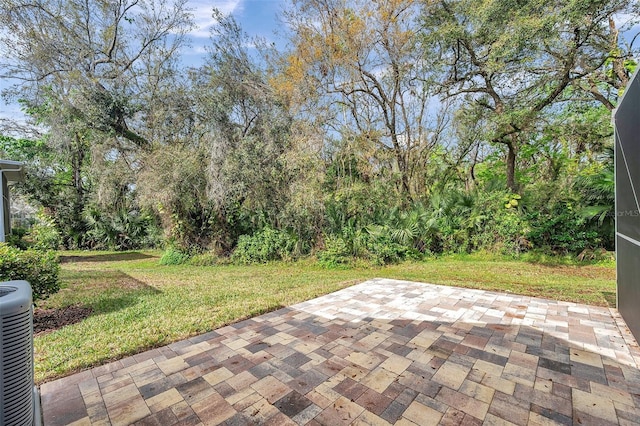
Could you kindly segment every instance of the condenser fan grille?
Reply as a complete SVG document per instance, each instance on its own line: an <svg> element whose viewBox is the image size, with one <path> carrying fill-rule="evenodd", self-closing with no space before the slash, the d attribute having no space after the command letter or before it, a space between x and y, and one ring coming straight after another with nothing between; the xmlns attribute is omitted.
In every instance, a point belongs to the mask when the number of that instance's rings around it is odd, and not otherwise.
<svg viewBox="0 0 640 426"><path fill-rule="evenodd" d="M1 389L2 393L0 403L2 409L0 413L0 425L33 425L34 421L33 366L33 352L32 335L33 323L30 287L25 300L16 300L22 292L22 288L2 286L0 292L8 288L12 288L11 294L0 298L0 316L2 328L0 332L1 349Z"/></svg>
<svg viewBox="0 0 640 426"><path fill-rule="evenodd" d="M0 286L0 297L10 294L16 291L17 289L18 288L6 286Z"/></svg>

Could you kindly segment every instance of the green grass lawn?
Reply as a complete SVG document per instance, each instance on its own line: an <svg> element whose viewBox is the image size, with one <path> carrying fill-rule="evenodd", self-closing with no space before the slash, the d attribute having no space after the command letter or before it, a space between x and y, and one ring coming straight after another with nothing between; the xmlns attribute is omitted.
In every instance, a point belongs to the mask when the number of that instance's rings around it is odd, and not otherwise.
<svg viewBox="0 0 640 426"><path fill-rule="evenodd" d="M326 270L310 260L296 262L249 266L222 265L218 266L158 266L160 252L142 251L125 253L62 253L62 290L48 299L37 303L39 308L64 308L72 305L92 308L92 314L80 322L35 337L35 361L36 381L40 383L132 354L212 330L232 322L319 296L374 277L384 277L491 290L496 290L603 306L615 306L615 268L613 264L587 265L564 264L560 262L536 263L490 256L456 256L382 267L359 267L343 270Z"/></svg>

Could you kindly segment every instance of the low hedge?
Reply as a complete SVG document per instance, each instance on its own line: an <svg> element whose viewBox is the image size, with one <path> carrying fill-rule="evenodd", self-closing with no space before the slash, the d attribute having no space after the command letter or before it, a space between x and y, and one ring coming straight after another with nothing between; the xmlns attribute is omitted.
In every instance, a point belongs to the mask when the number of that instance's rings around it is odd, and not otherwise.
<svg viewBox="0 0 640 426"><path fill-rule="evenodd" d="M31 249L23 250L10 246L5 243L0 243L0 281L21 280L25 280L29 282L32 288L34 300L43 299L56 292L60 289L59 280L59 272L60 268L56 252Z"/></svg>
<svg viewBox="0 0 640 426"><path fill-rule="evenodd" d="M287 260L292 258L297 239L293 236L281 231L268 227L266 227L252 235L243 235L239 237L237 246L231 257L232 261L239 264L246 264L265 263L270 261Z"/></svg>

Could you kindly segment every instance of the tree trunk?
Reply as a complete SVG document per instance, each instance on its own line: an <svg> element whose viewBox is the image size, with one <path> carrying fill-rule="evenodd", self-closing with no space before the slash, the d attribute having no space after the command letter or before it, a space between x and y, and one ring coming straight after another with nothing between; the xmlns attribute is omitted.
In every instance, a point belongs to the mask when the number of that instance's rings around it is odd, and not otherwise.
<svg viewBox="0 0 640 426"><path fill-rule="evenodd" d="M516 193L517 191L517 184L515 175L516 169L516 152L513 143L507 143L506 145L508 150L506 160L506 168L507 166L506 175L507 187L511 192Z"/></svg>
<svg viewBox="0 0 640 426"><path fill-rule="evenodd" d="M400 187L396 187L400 193L402 202L404 206L409 206L413 201L411 190L410 179L409 181L408 173L404 165L399 162L398 167L400 174Z"/></svg>
<svg viewBox="0 0 640 426"><path fill-rule="evenodd" d="M71 163L73 180L72 185L75 192L75 199L72 203L72 211L70 219L70 223L72 231L65 238L65 244L66 248L72 248L76 249L81 247L82 241L82 236L84 231L83 226L83 214L85 198L85 190L82 177L82 170L85 160L85 154L82 138L78 133L74 133L74 143L71 155Z"/></svg>
<svg viewBox="0 0 640 426"><path fill-rule="evenodd" d="M77 205L82 205L84 196L84 187L83 187L81 171L84 163L84 158L85 154L80 135L79 136L76 132L75 137L75 151L72 155L73 179L73 185L75 189L76 193L76 199Z"/></svg>
<svg viewBox="0 0 640 426"><path fill-rule="evenodd" d="M625 88L631 78L625 67L625 57L622 53L618 43L619 31L616 26L615 21L611 16L609 22L611 50L617 56L613 58L612 66L615 74L619 81L617 85L613 85L618 89Z"/></svg>

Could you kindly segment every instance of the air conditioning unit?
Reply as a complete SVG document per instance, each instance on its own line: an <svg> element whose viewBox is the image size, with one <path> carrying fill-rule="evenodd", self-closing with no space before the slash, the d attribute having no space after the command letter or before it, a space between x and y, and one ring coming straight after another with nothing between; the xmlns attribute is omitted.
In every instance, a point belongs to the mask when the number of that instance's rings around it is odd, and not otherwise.
<svg viewBox="0 0 640 426"><path fill-rule="evenodd" d="M39 423L39 415L36 411L37 390L34 385L33 352L33 311L32 292L30 284L25 281L9 281L0 283L0 425L32 426Z"/></svg>

